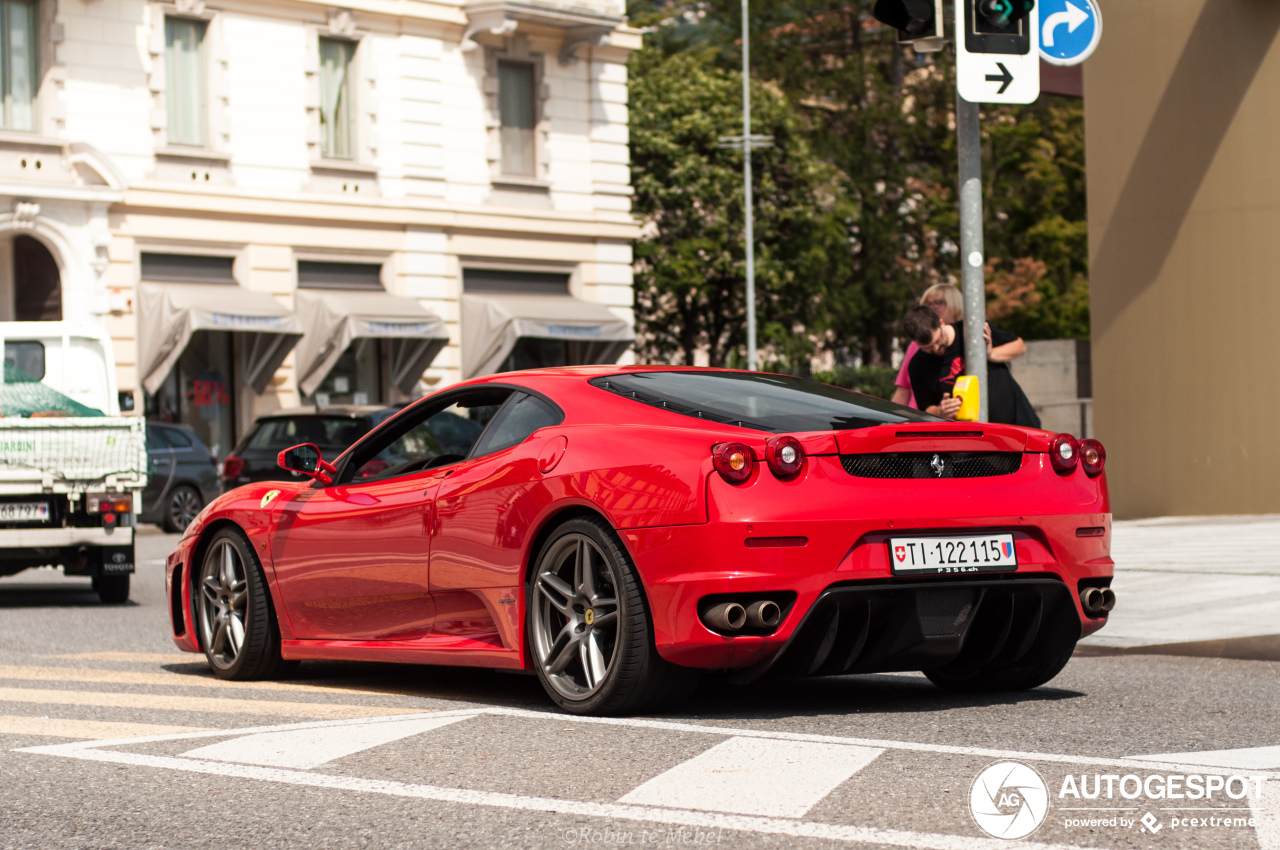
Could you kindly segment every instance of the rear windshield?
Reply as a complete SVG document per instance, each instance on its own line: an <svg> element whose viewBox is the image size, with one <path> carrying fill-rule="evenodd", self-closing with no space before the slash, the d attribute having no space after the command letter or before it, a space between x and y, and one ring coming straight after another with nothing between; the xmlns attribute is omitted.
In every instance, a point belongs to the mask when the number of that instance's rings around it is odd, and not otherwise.
<svg viewBox="0 0 1280 850"><path fill-rule="evenodd" d="M345 450L370 429L371 425L366 419L355 419L348 417L301 416L269 419L262 422L247 444L247 450L260 450L277 451L304 443L311 443L323 448Z"/></svg>
<svg viewBox="0 0 1280 850"><path fill-rule="evenodd" d="M641 402L693 417L769 432L796 432L856 429L886 424L943 421L934 416L884 400L818 382L793 377L757 373L664 371L635 373L592 379L593 385Z"/></svg>

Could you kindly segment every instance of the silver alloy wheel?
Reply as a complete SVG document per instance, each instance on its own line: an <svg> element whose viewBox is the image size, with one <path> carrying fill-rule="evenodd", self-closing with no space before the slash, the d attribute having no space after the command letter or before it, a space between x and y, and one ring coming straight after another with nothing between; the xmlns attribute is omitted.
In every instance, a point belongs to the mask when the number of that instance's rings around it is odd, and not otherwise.
<svg viewBox="0 0 1280 850"><path fill-rule="evenodd" d="M248 595L247 573L240 554L228 539L220 539L215 542L205 557L199 583L201 635L211 662L222 670L232 666L240 654L245 639L245 624Z"/></svg>
<svg viewBox="0 0 1280 850"><path fill-rule="evenodd" d="M612 567L597 544L586 535L575 533L560 538L541 560L535 578L530 612L535 655L547 679L559 694L570 700L585 700L598 690L606 678L617 653L619 608L615 590L617 583Z"/></svg>
<svg viewBox="0 0 1280 850"><path fill-rule="evenodd" d="M199 496L191 489L187 487L180 487L171 494L169 501L169 516L172 526L179 531L184 531L194 520L201 508Z"/></svg>

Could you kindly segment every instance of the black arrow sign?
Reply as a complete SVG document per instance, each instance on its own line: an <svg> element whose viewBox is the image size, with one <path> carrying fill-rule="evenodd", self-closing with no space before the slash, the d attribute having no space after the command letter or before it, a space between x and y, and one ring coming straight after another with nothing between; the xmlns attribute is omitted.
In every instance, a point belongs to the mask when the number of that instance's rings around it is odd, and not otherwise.
<svg viewBox="0 0 1280 850"><path fill-rule="evenodd" d="M1015 79L1003 63L997 62L997 66L1003 74L999 75L991 74L986 75L985 79L990 82L1001 82L1002 84L997 94L1003 94L1009 86Z"/></svg>

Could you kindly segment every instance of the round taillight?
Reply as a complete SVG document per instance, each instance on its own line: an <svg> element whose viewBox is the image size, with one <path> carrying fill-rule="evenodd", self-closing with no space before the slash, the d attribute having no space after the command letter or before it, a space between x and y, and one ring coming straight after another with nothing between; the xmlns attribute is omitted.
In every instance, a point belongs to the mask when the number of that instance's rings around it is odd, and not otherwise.
<svg viewBox="0 0 1280 850"><path fill-rule="evenodd" d="M766 460L769 467L776 477L783 479L791 478L797 475L803 469L804 455L803 447L797 438L785 436L772 439L766 444Z"/></svg>
<svg viewBox="0 0 1280 850"><path fill-rule="evenodd" d="M733 442L718 445L713 452L713 461L716 469L724 480L733 484L738 484L746 481L750 478L754 468L755 460L752 450L744 444Z"/></svg>
<svg viewBox="0 0 1280 850"><path fill-rule="evenodd" d="M1090 477L1095 477L1101 474L1105 466L1106 460L1106 452L1101 443L1092 439L1086 439L1080 443L1079 449L1080 461L1083 468Z"/></svg>
<svg viewBox="0 0 1280 850"><path fill-rule="evenodd" d="M1050 450L1051 462L1055 470L1062 472L1071 472L1078 466L1080 453L1079 445L1073 436L1069 434L1059 434L1051 440Z"/></svg>

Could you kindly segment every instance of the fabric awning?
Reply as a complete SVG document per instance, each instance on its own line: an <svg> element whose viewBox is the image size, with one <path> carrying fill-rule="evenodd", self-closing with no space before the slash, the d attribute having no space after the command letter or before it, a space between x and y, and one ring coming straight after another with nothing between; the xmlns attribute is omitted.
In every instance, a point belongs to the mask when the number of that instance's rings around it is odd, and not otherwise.
<svg viewBox="0 0 1280 850"><path fill-rule="evenodd" d="M449 339L443 320L412 299L375 291L329 291L319 292L300 291L295 295L296 312L307 332L298 348L299 387L307 395L314 394L347 348L357 339L384 339L389 341L391 383L407 395Z"/></svg>
<svg viewBox="0 0 1280 850"><path fill-rule="evenodd" d="M565 295L463 294L460 303L463 378L469 378L497 372L520 338L556 339L581 343L581 365L614 363L634 342L635 336L629 324L602 305L587 302Z"/></svg>
<svg viewBox="0 0 1280 850"><path fill-rule="evenodd" d="M262 394L276 371L303 334L302 325L292 313L268 294L249 290L233 285L173 283L143 283L138 286L139 363L143 387L150 393L157 392L188 344L193 334L200 330L234 332L247 335L243 362L243 383Z"/></svg>

